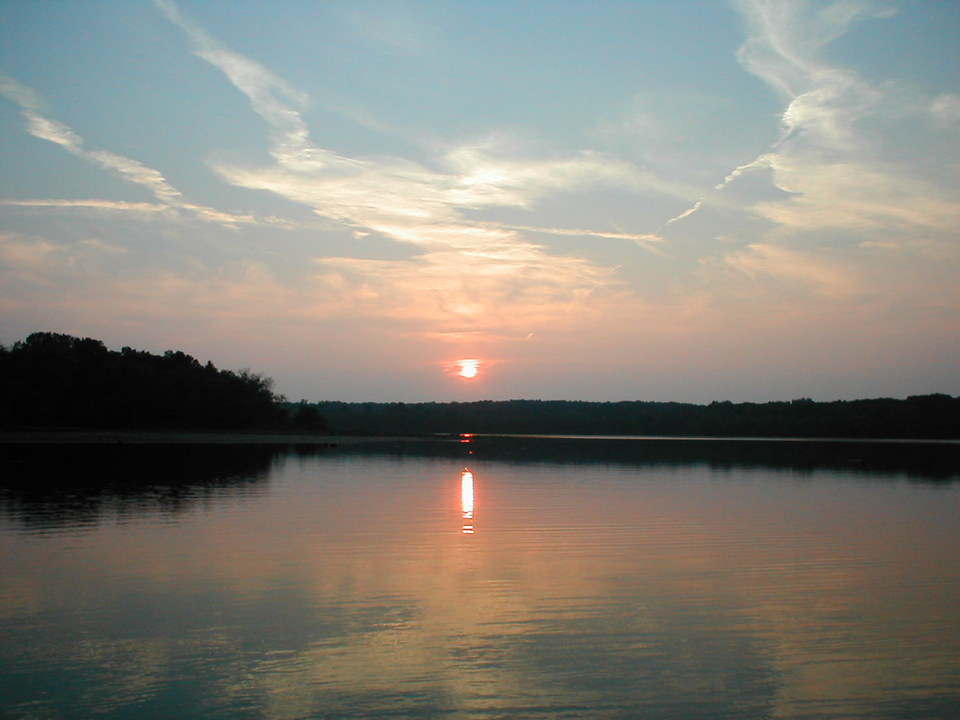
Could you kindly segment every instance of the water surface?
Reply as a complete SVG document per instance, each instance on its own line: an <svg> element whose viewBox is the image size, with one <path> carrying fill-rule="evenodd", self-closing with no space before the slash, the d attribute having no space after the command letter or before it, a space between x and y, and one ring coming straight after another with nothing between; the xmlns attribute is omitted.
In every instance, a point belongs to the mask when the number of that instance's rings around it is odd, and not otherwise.
<svg viewBox="0 0 960 720"><path fill-rule="evenodd" d="M957 448L843 446L627 441L477 439L471 443L404 443L313 452L274 448L125 447L22 448L4 453L9 477L0 493L0 705L4 718L955 718L960 702L960 503Z"/></svg>

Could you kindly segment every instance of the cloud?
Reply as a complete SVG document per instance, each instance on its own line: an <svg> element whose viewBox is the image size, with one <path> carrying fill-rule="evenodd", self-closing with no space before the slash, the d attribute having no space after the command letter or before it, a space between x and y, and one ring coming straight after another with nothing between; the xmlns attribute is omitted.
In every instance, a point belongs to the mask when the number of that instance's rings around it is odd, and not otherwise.
<svg viewBox="0 0 960 720"><path fill-rule="evenodd" d="M304 304L317 316L331 317L348 307L359 316L412 320L430 327L424 334L455 332L489 337L523 333L566 316L604 286L620 288L613 271L577 258L549 254L543 246L522 240L520 231L628 240L646 246L658 240L655 236L568 228L509 227L490 222L464 220L459 209L509 205L523 207L548 192L596 182L629 183L630 167L590 153L548 162L503 160L475 147L453 150L442 159L450 172L432 170L400 158L353 159L314 146L295 106L305 98L255 63L216 46L207 35L184 19L170 2L159 5L201 46L197 54L219 67L250 98L252 107L270 124L274 166L254 169L215 165L217 172L235 185L266 190L312 208L316 213L357 229L421 248L422 254L401 262L335 258L319 261L323 268L312 288L302 289ZM83 139L70 128L39 113L40 102L30 90L8 79L4 92L18 103L28 122L28 132L150 191L160 203L128 203L94 199L76 200L45 199L4 201L9 208L130 213L169 218L172 211L189 211L200 219L230 226L265 222L257 217L232 215L191 203L156 170L112 152L86 149ZM130 308L143 305L113 280L93 272L85 252L73 256L65 246L37 243L34 266L44 259L52 277L82 261L88 272L127 295ZM23 242L7 247L12 259L23 259ZM160 287L170 291L173 275L166 273ZM287 316L299 314L291 308L285 308ZM206 305L192 292L199 308ZM25 271L23 261L12 264Z"/></svg>
<svg viewBox="0 0 960 720"><path fill-rule="evenodd" d="M592 237L604 239L624 240L635 243L657 254L664 254L664 251L658 246L665 242L660 235L649 233L643 234L600 231L596 230L569 228L558 228L517 225L496 224L491 226L514 230L552 235L576 237Z"/></svg>
<svg viewBox="0 0 960 720"><path fill-rule="evenodd" d="M10 78L4 76L0 81L0 92L20 106L21 113L26 121L27 132L37 138L59 145L69 152L114 173L135 184L145 187L156 197L168 205L177 206L183 204L183 195L167 182L159 172L134 160L102 150L89 150L85 148L83 139L64 124L42 115L38 108L39 104L34 93Z"/></svg>
<svg viewBox="0 0 960 720"><path fill-rule="evenodd" d="M191 336L201 328L224 323L253 325L277 323L279 317L298 317L297 291L280 281L264 263L251 259L229 259L216 266L190 258L172 258L164 263L142 263L139 250L96 238L73 237L62 241L9 233L0 235L0 303L5 308L32 319L51 318L59 326L102 328L110 336L118 326L138 326L146 320L151 328L165 327L175 337L177 328L188 328ZM117 261L121 256L129 256L125 262Z"/></svg>
<svg viewBox="0 0 960 720"><path fill-rule="evenodd" d="M48 213L52 211L105 213L137 215L144 219L158 219L170 223L184 223L192 219L215 224L228 229L236 229L246 225L288 230L306 229L311 226L301 221L293 221L280 217L230 213L187 202L177 205L143 202L128 202L90 198L86 199L0 199L0 206L14 210L19 209L27 212L34 210ZM317 223L317 229L327 229L325 224Z"/></svg>
<svg viewBox="0 0 960 720"><path fill-rule="evenodd" d="M170 214L171 210L169 206L161 204L140 202L129 202L94 199L30 199L20 200L0 199L0 206L12 208L71 209L89 209L99 211L111 211L146 215L163 214Z"/></svg>
<svg viewBox="0 0 960 720"><path fill-rule="evenodd" d="M931 115L941 124L947 127L957 127L960 123L960 97L953 93L945 92L939 95L930 103L929 110Z"/></svg>
<svg viewBox="0 0 960 720"><path fill-rule="evenodd" d="M887 4L868 0L846 0L824 4L815 4L802 0L735 0L734 4L740 11L746 23L747 37L737 52L737 58L744 69L758 77L774 90L784 104L780 122L780 137L763 153L736 168L691 207L667 221L661 229L692 215L704 205L718 203L717 194L750 171L775 167L778 153L791 147L791 140L804 142L807 151L852 152L864 149L865 144L856 124L872 111L882 99L882 94L864 82L852 71L829 64L821 55L821 51L863 18L888 18L894 11Z"/></svg>
<svg viewBox="0 0 960 720"><path fill-rule="evenodd" d="M395 53L418 56L428 54L441 43L441 35L436 27L415 14L410 7L404 4L384 2L361 2L356 0L338 9L340 15L347 25L366 45L381 51L385 49Z"/></svg>
<svg viewBox="0 0 960 720"><path fill-rule="evenodd" d="M593 183L611 183L623 186L639 183L641 174L628 164L591 153L553 161L512 161L493 157L478 145L454 148L441 159L450 172L435 171L403 158L350 158L312 144L301 111L309 99L259 64L228 50L183 15L170 0L155 0L156 5L189 36L196 54L222 71L233 85L247 96L253 108L271 127L271 154L278 164L272 168L243 169L222 165L217 167L226 178L245 186L267 189L313 207L318 212L347 220L354 215L366 216L375 205L386 216L404 216L436 219L456 217L456 208L477 208L491 206L525 206L546 192L567 189Z"/></svg>
<svg viewBox="0 0 960 720"><path fill-rule="evenodd" d="M725 266L740 272L755 280L765 279L772 282L796 286L803 290L809 290L816 294L839 299L848 298L864 291L854 274L843 268L842 264L833 261L819 252L793 250L769 243L756 243L743 250L731 254L724 258ZM777 295L783 294L778 290Z"/></svg>
<svg viewBox="0 0 960 720"><path fill-rule="evenodd" d="M647 248L660 239L653 235L507 225L465 218L463 211L501 207L527 208L545 195L598 184L625 187L642 185L646 180L630 164L589 152L551 160L523 160L499 158L483 145L457 146L438 159L439 168L432 168L398 157L352 158L312 144L302 113L308 99L258 63L229 51L183 15L170 0L154 0L159 8L190 37L195 54L220 69L231 83L248 97L252 108L270 127L272 165L261 168L215 162L214 170L232 185L274 193L363 233L374 232L393 241L417 247L422 254L405 261L388 262L339 258L320 260L336 274L325 276L357 307L368 307L390 316L419 316L432 304L449 317L472 318L482 311L503 321L508 305L513 318L545 318L547 306L560 313L585 296L583 279L589 277L587 285L615 282L614 273L579 258L556 255L520 236L526 232L629 239ZM460 287L465 267L472 273L468 289ZM535 312L522 309L541 304Z"/></svg>
<svg viewBox="0 0 960 720"><path fill-rule="evenodd" d="M775 90L784 102L790 103L821 87L832 87L850 76L829 65L821 56L821 51L828 45L848 32L855 23L866 18L889 18L895 11L888 3L871 0L843 0L825 3L812 3L807 0L733 0L746 22L747 38L737 52L737 58L744 68L762 79Z"/></svg>
<svg viewBox="0 0 960 720"><path fill-rule="evenodd" d="M838 229L884 235L894 232L910 233L918 230L950 233L960 226L960 202L948 192L915 178L909 178L901 169L859 162L852 158L846 162L817 163L813 165L802 154L782 153L772 161L778 186L791 194L786 200L759 203L754 207L762 215L793 231L809 232L826 229Z"/></svg>
<svg viewBox="0 0 960 720"><path fill-rule="evenodd" d="M737 58L744 68L767 83L786 105L781 117L782 138L776 145L781 146L791 136L799 134L812 146L832 151L853 151L862 148L857 122L875 109L884 94L864 81L852 70L831 64L822 52L829 44L847 33L861 20L889 18L896 11L888 3L869 0L845 0L829 3L811 3L804 0L737 0L736 4L746 21L748 37L737 52Z"/></svg>
<svg viewBox="0 0 960 720"><path fill-rule="evenodd" d="M778 273L786 280L802 280L842 298L844 267L828 268L829 263L841 263L840 257L822 251L827 246L848 248L841 261L849 267L865 267L876 259L858 250L869 240L887 249L909 244L919 235L932 242L953 242L960 219L960 203L953 188L927 177L928 151L918 145L915 152L884 158L887 145L910 146L904 129L912 123L919 129L930 119L947 126L960 104L947 92L928 102L892 83L874 87L849 69L835 66L825 58L824 48L862 20L891 17L893 10L887 3L856 1L817 4L782 0L739 0L736 4L745 18L748 36L737 55L744 68L766 82L784 102L780 139L768 151L730 173L714 190L725 190L753 169L768 169L773 186L785 193L782 197L753 201L748 210L775 224L761 239L754 237L728 250L727 264L753 277ZM686 218L703 204L699 203L669 222ZM819 249L821 261L811 264L811 258Z"/></svg>
<svg viewBox="0 0 960 720"><path fill-rule="evenodd" d="M87 148L82 137L64 124L41 114L39 97L32 91L6 75L0 74L0 93L17 104L26 122L26 131L33 136L60 146L72 154L149 191L164 207L185 212L201 220L229 227L262 222L274 225L282 224L274 218L262 219L249 215L236 215L191 202L158 171L130 158L104 150ZM88 209L119 210L147 212L147 203L121 203L98 200L7 201L8 206L39 207L44 203L49 207L84 207Z"/></svg>
<svg viewBox="0 0 960 720"><path fill-rule="evenodd" d="M0 94L6 97L20 106L23 110L38 113L42 110L42 103L40 99L33 90L21 84L12 78L3 73L0 73Z"/></svg>
<svg viewBox="0 0 960 720"><path fill-rule="evenodd" d="M545 194L558 191L570 191L580 187L595 185L629 188L645 187L649 184L643 174L630 164L593 152L584 152L574 156L556 160L519 160L496 157L481 145L469 145L452 149L442 160L454 175L446 182L450 185L447 200L450 205L468 208L491 206L526 207Z"/></svg>
<svg viewBox="0 0 960 720"><path fill-rule="evenodd" d="M183 30L193 45L195 54L223 72L231 83L248 98L254 111L266 121L271 129L272 155L282 167L297 171L308 171L329 168L349 169L352 165L350 160L311 145L308 141L308 130L301 117L300 109L308 103L308 97L254 61L224 48L198 25L181 13L177 6L169 0L153 0L155 4L169 20Z"/></svg>
<svg viewBox="0 0 960 720"><path fill-rule="evenodd" d="M427 326L426 334L458 334L474 338L527 334L534 329L557 324L582 303L609 306L622 299L625 290L616 279L612 270L598 267L578 258L545 255L537 246L507 242L498 247L429 251L404 262L350 258L317 258L319 286L336 293L331 309L339 313L348 308L351 314L386 316L401 322L412 319L417 327Z"/></svg>
<svg viewBox="0 0 960 720"><path fill-rule="evenodd" d="M206 336L213 325L286 336L321 351L325 335L334 332L345 378L372 347L400 347L421 362L443 340L444 355L479 356L483 345L514 360L539 356L539 363L622 364L624 387L638 381L631 369L649 351L662 358L663 377L675 370L671 352L703 362L704 347L723 345L733 359L749 347L791 337L793 327L833 327L856 314L879 327L894 315L901 326L946 319L957 267L958 202L956 177L960 97L940 87L927 94L902 82L868 80L836 61L829 44L867 21L889 14L889 6L864 2L736 1L747 33L739 54L741 66L771 90L760 107L725 87L704 93L664 85L659 92L624 85L624 104L636 97L634 127L608 127L615 137L593 136L604 152L576 148L544 152L547 143L495 129L451 142L403 136L397 146L417 145L417 156L360 155L346 152L314 118L315 100L263 65L226 47L169 0L156 0L157 22L171 22L187 38L194 60L217 68L219 81L248 101L251 115L263 120L270 155L248 157L241 146L206 160L210 181L275 197L290 219L227 212L193 202L165 176L165 160L156 167L88 144L92 131L64 124L31 89L0 76L0 91L19 107L28 133L142 191L129 202L100 198L17 198L0 200L4 216L24 235L6 241L3 297L24 317L76 317L113 328L134 321L189 329L191 337ZM409 47L390 45L391 28L362 25L369 6L356 11L354 30L371 44L363 52L431 54L443 41L430 27ZM698 114L662 128L641 128L645 115L659 121L687 110ZM742 118L748 124L731 135L721 116ZM854 63L860 44L850 42L842 54ZM623 149L639 137L655 151ZM769 111L769 96L779 99L781 117ZM660 106L675 90L690 97ZM239 203L255 194L230 190Z"/></svg>

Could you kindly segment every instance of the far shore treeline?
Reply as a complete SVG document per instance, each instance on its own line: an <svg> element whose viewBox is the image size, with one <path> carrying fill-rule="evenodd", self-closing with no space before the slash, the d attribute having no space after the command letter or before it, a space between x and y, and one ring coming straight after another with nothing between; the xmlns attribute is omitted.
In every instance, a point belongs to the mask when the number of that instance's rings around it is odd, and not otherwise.
<svg viewBox="0 0 960 720"><path fill-rule="evenodd" d="M455 403L362 403L324 402L313 404L333 432L344 434L398 434L400 430L410 433L446 433L452 431L485 434L627 435L646 436L857 438L897 438L960 439L960 398L937 394L911 397L905 400L887 399L823 402L801 399L787 402L753 403L714 402L708 405L640 401L598 402L519 400Z"/></svg>
<svg viewBox="0 0 960 720"><path fill-rule="evenodd" d="M246 430L353 435L409 435L465 433L751 437L810 437L960 439L960 397L938 394L889 399L818 402L805 398L782 402L756 403L713 402L708 405L636 401L606 402L528 400L406 403L289 402L272 391L272 379L248 370L222 370L176 350L157 355L125 347L118 351L109 351L101 341L42 331L0 351L0 425L6 428L60 428L130 430Z"/></svg>

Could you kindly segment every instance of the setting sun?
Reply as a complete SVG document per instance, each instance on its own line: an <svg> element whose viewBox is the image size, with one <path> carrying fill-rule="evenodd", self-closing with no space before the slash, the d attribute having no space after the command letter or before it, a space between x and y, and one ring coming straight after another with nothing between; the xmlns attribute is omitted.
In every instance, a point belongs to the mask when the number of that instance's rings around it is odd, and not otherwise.
<svg viewBox="0 0 960 720"><path fill-rule="evenodd" d="M457 373L458 376L468 379L473 378L478 374L480 361L476 359L464 359L456 362L459 369Z"/></svg>

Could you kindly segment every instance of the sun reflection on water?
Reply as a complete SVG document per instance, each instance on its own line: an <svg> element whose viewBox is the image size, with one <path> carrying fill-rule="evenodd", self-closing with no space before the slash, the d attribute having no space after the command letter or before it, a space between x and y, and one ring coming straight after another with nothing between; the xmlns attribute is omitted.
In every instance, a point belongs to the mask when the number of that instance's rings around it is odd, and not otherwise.
<svg viewBox="0 0 960 720"><path fill-rule="evenodd" d="M465 468L461 473L461 518L463 521L461 529L461 534L472 534L475 532L473 520L474 518L474 478L473 474L469 469Z"/></svg>

